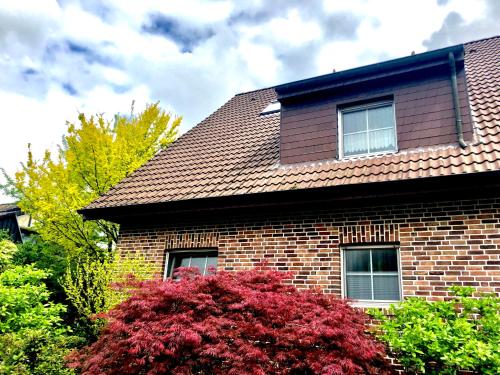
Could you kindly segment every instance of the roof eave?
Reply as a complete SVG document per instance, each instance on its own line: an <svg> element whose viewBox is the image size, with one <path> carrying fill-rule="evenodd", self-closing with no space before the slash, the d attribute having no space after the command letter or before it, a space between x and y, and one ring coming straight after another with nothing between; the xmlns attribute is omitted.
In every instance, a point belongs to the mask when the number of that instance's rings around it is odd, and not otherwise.
<svg viewBox="0 0 500 375"><path fill-rule="evenodd" d="M489 186L495 186L495 192L500 188L500 171L492 171L488 172L466 173L462 174L411 179L364 183L353 185L339 185L316 188L311 188L226 196L201 198L185 200L120 206L110 206L98 208L85 208L78 211L87 220L102 219L120 223L131 218L144 217L159 215L170 215L180 213L186 213L190 215L195 212L212 211L223 211L229 209L255 208L275 206L277 207L290 204L296 205L303 201L307 206L312 202L330 201L343 202L347 204L359 203L371 199L377 200L383 197L396 197L420 196L431 194L432 199L436 199L436 194L443 193L443 198L449 198L453 192L460 196L470 196L470 192L479 187L482 191Z"/></svg>
<svg viewBox="0 0 500 375"><path fill-rule="evenodd" d="M464 44L458 45L436 50L369 65L320 76L279 85L275 87L279 100L281 101L333 89L337 87L346 86L380 78L386 76L399 74L436 67L442 65L448 64L448 55L451 51L454 54L457 61L463 61L464 56Z"/></svg>

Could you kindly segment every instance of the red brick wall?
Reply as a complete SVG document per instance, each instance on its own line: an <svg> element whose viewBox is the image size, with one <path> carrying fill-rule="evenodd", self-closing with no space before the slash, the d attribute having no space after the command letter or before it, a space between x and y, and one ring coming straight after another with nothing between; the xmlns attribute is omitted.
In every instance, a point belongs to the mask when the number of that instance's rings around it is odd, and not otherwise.
<svg viewBox="0 0 500 375"><path fill-rule="evenodd" d="M500 293L500 199L493 199L389 205L360 208L347 208L301 213L255 214L251 216L215 218L172 224L165 223L156 227L142 228L138 226L122 225L119 247L125 253L136 252L143 253L158 266L158 271L163 272L167 252L173 249L200 248L217 248L219 252L219 268L227 270L238 270L247 268L264 259L280 270L289 270L295 273L293 282L299 287L319 286L327 292L341 295L341 283L340 244L400 243L404 296L424 296L430 298L440 298L447 295L447 289L452 285L470 285L485 291Z"/></svg>

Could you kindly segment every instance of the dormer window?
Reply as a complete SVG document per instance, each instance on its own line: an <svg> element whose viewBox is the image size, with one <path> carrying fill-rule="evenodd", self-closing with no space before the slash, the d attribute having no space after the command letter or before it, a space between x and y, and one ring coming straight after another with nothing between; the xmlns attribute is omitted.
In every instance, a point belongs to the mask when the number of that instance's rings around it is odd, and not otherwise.
<svg viewBox="0 0 500 375"><path fill-rule="evenodd" d="M394 105L393 101L382 101L358 106L346 107L339 110L339 153L340 157L348 157L382 153L395 151L397 150Z"/></svg>

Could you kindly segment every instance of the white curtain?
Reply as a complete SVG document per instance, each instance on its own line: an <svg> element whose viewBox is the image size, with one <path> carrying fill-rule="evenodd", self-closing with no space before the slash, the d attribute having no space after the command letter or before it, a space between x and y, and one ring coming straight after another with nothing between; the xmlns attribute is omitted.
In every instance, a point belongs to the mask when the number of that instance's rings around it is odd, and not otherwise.
<svg viewBox="0 0 500 375"><path fill-rule="evenodd" d="M392 104L379 107L362 109L355 111L342 113L344 148L344 156L386 151L395 149L394 118Z"/></svg>
<svg viewBox="0 0 500 375"><path fill-rule="evenodd" d="M373 284L374 300L400 300L399 284L399 280L398 275L386 275L374 273L373 278Z"/></svg>

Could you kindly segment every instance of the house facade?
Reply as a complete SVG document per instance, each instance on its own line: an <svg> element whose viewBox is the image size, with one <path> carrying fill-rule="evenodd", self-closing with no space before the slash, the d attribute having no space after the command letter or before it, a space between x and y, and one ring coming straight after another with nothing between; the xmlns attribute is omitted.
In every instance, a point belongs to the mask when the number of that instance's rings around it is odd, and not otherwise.
<svg viewBox="0 0 500 375"><path fill-rule="evenodd" d="M263 261L280 270L293 272L293 283L300 288L317 287L335 295L350 298L360 305L383 305L411 296L439 299L447 296L449 287L456 285L473 286L482 291L500 292L500 77L499 72L500 36L237 95L130 176L80 212L88 219L102 218L120 223L119 249L125 254L142 254L157 267L158 272L168 278L178 266L197 266L205 274L211 265L230 271L250 268Z"/></svg>
<svg viewBox="0 0 500 375"><path fill-rule="evenodd" d="M20 227L18 222L18 218L22 213L20 208L14 203L5 203L0 205L0 231L5 231L9 235L12 240L17 243L22 242L22 235Z"/></svg>

